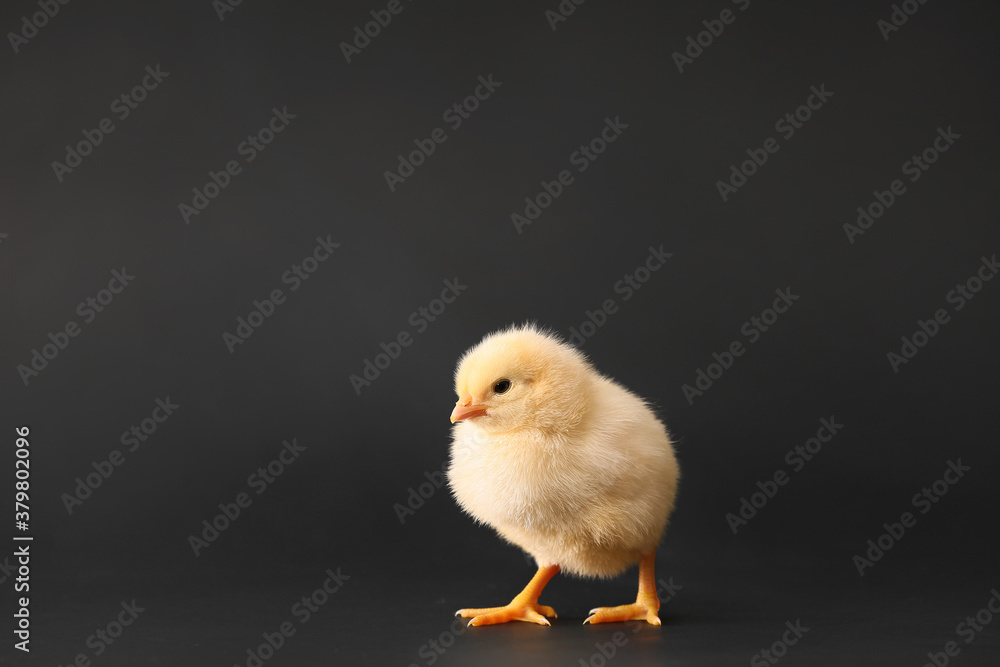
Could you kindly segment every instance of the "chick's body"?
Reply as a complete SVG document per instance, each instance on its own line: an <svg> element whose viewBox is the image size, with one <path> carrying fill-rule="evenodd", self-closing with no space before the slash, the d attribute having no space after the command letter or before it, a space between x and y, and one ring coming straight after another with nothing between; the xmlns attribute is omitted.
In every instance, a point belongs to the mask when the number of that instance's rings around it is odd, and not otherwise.
<svg viewBox="0 0 1000 667"><path fill-rule="evenodd" d="M666 430L640 398L590 368L581 378L581 385L572 389L588 396L579 420L566 432L550 433L528 428L509 433L490 434L479 431L473 422L460 422L455 428L449 479L460 506L478 520L495 528L500 535L532 555L540 565L557 564L568 573L587 576L614 576L638 561L639 554L653 551L660 540L673 506L677 485L678 468Z"/></svg>
<svg viewBox="0 0 1000 667"><path fill-rule="evenodd" d="M611 577L655 552L673 508L679 470L667 430L644 401L614 381L600 374L579 351L555 337L528 326L495 333L464 354L456 373L456 390L460 398L453 414L454 428L448 479L459 505L477 520L493 527L501 536L533 556L540 567L583 576Z"/></svg>

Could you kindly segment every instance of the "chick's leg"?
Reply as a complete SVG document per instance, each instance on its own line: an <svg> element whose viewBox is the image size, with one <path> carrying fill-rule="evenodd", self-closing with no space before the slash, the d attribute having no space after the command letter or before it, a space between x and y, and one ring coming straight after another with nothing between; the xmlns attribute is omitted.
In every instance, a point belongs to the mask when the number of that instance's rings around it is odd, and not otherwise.
<svg viewBox="0 0 1000 667"><path fill-rule="evenodd" d="M645 620L653 625L661 625L660 619L657 614L660 604L657 594L654 571L655 561L655 552L641 557L639 569L639 585L636 603L612 607L600 607L591 610L590 615L583 623L594 623L636 620Z"/></svg>
<svg viewBox="0 0 1000 667"><path fill-rule="evenodd" d="M508 605L501 607L466 609L459 609L455 615L473 619L467 625L474 626L496 624L514 621L522 621L531 622L542 625L551 625L545 616L557 617L555 611L550 607L538 604L537 600L542 591L549 581L561 568L557 565L541 567L528 584Z"/></svg>

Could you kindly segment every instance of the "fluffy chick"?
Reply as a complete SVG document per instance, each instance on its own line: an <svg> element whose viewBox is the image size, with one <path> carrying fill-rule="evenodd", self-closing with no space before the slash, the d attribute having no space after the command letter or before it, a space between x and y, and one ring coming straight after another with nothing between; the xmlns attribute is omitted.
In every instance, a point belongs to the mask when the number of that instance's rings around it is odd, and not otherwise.
<svg viewBox="0 0 1000 667"><path fill-rule="evenodd" d="M556 612L536 602L546 583L560 570L577 576L612 577L639 561L640 579L636 603L592 610L587 623L641 619L659 625L654 568L655 552L675 502L679 470L667 430L644 401L614 381L600 374L577 349L551 334L527 325L490 334L459 359L454 387L459 398L452 414L453 438L448 476L450 487L461 508L534 557L540 569L528 586L505 607L459 610L457 614L471 619L470 626L521 620L547 625Z"/></svg>

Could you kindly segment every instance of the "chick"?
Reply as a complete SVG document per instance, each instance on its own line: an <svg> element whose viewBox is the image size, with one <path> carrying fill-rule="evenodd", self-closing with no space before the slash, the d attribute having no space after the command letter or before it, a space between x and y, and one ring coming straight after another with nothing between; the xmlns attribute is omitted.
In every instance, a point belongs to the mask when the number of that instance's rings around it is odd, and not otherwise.
<svg viewBox="0 0 1000 667"><path fill-rule="evenodd" d="M655 554L674 504L680 474L667 429L643 400L597 371L580 351L553 335L528 324L488 335L459 360L454 385L459 398L450 418L454 426L447 480L461 508L534 557L539 569L526 588L504 607L460 609L456 614L471 619L469 625L489 625L517 620L549 625L546 616L556 617L554 609L537 603L546 583L559 571L583 577L611 577L639 562L639 590L634 604L592 609L584 623L641 620L660 625L654 570Z"/></svg>

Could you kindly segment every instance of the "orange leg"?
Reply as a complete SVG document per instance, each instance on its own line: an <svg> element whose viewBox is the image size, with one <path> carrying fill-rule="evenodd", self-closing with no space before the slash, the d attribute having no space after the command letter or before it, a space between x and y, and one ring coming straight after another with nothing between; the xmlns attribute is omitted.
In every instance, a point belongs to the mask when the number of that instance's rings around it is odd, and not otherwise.
<svg viewBox="0 0 1000 667"><path fill-rule="evenodd" d="M657 594L654 571L655 563L655 552L641 557L639 568L639 585L636 603L614 607L601 607L592 609L589 616L583 623L591 623L612 622L634 620L644 620L653 625L661 625L660 619L657 614L660 604Z"/></svg>
<svg viewBox="0 0 1000 667"><path fill-rule="evenodd" d="M502 607L461 609L456 612L456 616L461 616L465 618L472 618L468 625L473 626L496 624L514 621L522 621L531 622L542 625L551 625L545 616L557 617L555 611L550 607L538 604L537 600L549 580L561 569L557 564L545 567L541 567L524 589L507 605Z"/></svg>

